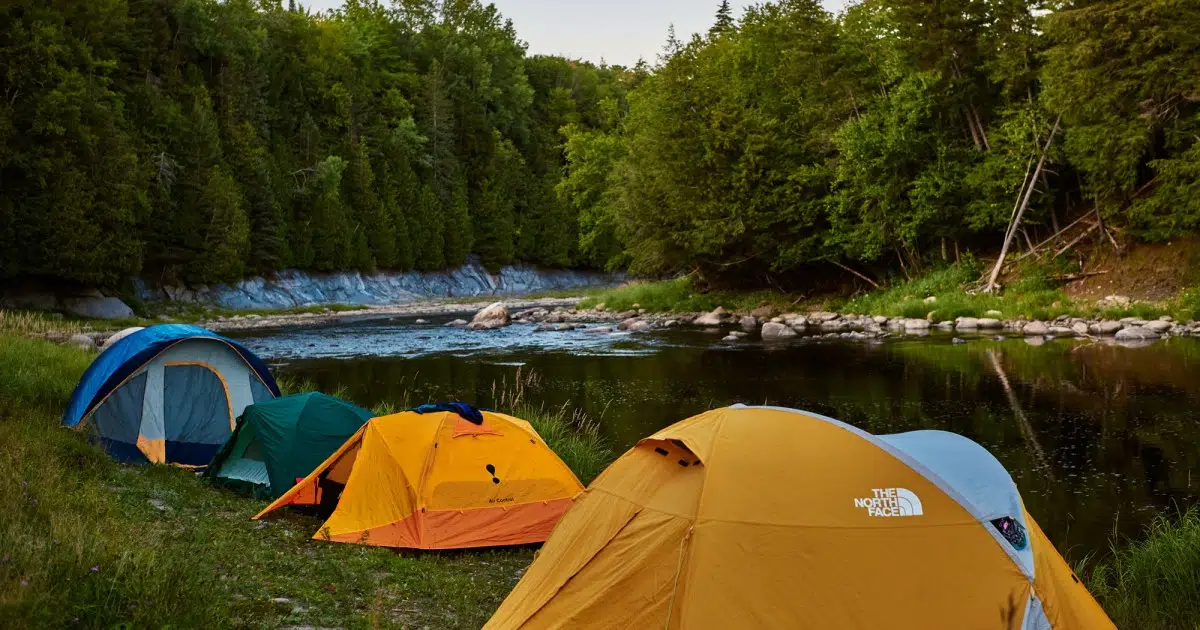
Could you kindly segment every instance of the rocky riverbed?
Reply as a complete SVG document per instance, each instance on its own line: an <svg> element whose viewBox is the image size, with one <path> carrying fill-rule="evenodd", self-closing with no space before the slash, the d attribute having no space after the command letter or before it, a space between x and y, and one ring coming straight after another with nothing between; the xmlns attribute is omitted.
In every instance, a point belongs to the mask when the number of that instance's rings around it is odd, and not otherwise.
<svg viewBox="0 0 1200 630"><path fill-rule="evenodd" d="M1064 316L1048 321L1005 318L994 312L983 318L961 317L951 321L935 321L928 319L842 314L830 312L784 313L765 307L746 313L728 312L723 307L707 313L650 313L638 308L620 312L610 311L602 304L588 310L567 306L535 305L509 309L502 303L495 303L482 310L473 321L457 320L447 325L463 326L478 330L488 330L511 324L533 325L533 332L577 330L588 333L642 332L684 326L705 328L723 334L722 341L732 342L754 338L764 341L781 341L799 337L867 341L895 337L923 337L938 331L968 335L988 335L1023 338L1033 346L1057 338L1090 338L1107 339L1127 345L1142 345L1173 336L1200 336L1200 322L1177 322L1168 316L1152 320L1133 318L1103 320Z"/></svg>

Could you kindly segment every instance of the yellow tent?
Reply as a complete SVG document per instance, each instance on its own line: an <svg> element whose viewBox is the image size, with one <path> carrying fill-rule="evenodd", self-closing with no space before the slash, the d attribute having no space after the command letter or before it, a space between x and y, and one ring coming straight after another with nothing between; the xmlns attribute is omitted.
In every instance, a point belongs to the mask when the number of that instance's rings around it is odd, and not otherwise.
<svg viewBox="0 0 1200 630"><path fill-rule="evenodd" d="M333 541L406 548L441 549L526 544L544 541L582 487L568 467L549 449L529 423L507 415L470 409L478 423L447 410L428 413L407 412L370 420L316 470L254 518L288 504L318 504L333 508L332 514L313 538Z"/></svg>
<svg viewBox="0 0 1200 630"><path fill-rule="evenodd" d="M575 501L533 563L484 629L587 628L725 629L730 628L957 630L1100 630L1114 627L1026 511L1008 473L986 450L966 438L937 430L878 437L831 419L792 410L736 406L695 416L645 439L614 463Z"/></svg>

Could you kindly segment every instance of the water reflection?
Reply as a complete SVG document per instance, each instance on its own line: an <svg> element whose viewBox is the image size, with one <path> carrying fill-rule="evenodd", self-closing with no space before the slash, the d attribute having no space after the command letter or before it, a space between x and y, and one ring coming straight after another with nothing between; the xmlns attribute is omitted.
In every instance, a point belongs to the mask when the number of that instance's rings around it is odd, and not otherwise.
<svg viewBox="0 0 1200 630"><path fill-rule="evenodd" d="M1112 531L1136 535L1155 513L1195 502L1197 457L1200 343L1178 339L1138 349L1085 342L1055 341L1036 348L1017 340L997 342L981 338L956 346L945 336L871 344L801 342L782 345L718 342L713 335L690 330L631 336L581 333L532 333L524 326L484 334L395 321L369 322L256 336L242 340L273 362L280 373L308 378L328 392L344 386L347 395L362 403L414 404L435 399L465 399L487 406L496 403L495 384L512 381L519 370L541 375L531 399L548 407L575 407L600 420L605 435L621 450L648 433L703 410L738 402L789 406L824 413L878 434L938 428L964 434L989 448L1012 473L1030 509L1059 547L1073 558L1106 550Z"/></svg>

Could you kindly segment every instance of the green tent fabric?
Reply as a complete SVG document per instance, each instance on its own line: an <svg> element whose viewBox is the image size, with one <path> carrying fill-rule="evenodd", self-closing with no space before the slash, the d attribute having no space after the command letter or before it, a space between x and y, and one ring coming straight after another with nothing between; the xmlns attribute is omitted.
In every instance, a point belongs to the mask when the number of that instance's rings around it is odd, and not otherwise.
<svg viewBox="0 0 1200 630"><path fill-rule="evenodd" d="M348 402L320 393L309 393L270 400L246 407L234 433L209 466L207 474L220 484L251 489L258 498L277 499L294 485L297 479L307 476L339 448L375 414Z"/></svg>

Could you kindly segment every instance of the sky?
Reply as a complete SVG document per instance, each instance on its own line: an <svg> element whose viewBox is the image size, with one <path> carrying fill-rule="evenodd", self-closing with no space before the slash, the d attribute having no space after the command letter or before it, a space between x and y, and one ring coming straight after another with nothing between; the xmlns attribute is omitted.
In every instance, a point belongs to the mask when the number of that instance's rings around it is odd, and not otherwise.
<svg viewBox="0 0 1200 630"><path fill-rule="evenodd" d="M720 0L491 0L504 16L512 20L519 37L528 43L530 54L550 54L582 59L598 63L603 60L610 64L631 66L641 57L652 63L662 48L670 25L674 23L679 39L688 39L692 33L706 32L711 25ZM297 0L312 10L322 10L340 6L343 0ZM821 0L827 9L838 10L846 0ZM739 7L745 3L732 2Z"/></svg>

